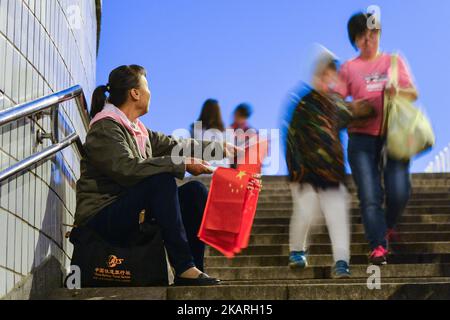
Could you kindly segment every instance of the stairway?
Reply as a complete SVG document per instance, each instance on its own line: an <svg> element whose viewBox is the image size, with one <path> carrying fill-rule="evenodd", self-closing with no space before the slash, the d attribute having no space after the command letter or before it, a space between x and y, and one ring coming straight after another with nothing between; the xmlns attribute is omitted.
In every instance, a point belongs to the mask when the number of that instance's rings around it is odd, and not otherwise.
<svg viewBox="0 0 450 320"><path fill-rule="evenodd" d="M223 299L238 300L268 299L272 300L309 299L450 299L450 174L415 174L413 178L413 195L406 211L400 222L398 229L401 239L394 247L396 253L389 257L388 265L381 267L381 290L367 288L367 279L371 274L367 273L367 256L369 249L365 238L358 207L358 202L353 181L348 176L348 187L352 197L351 222L352 226L351 259L351 267L352 275L351 279L335 280L330 277L333 262L329 237L323 220L315 227L310 239L309 267L304 270L291 270L287 267L288 259L288 229L292 203L289 189L285 177L264 177L262 190L249 247L232 260L226 258L212 248L207 249L205 262L207 273L224 281L220 286L208 287L132 288L86 289L71 291L59 289L52 294L51 299L166 299L187 300L194 299L219 300ZM201 178L204 183L209 184L209 179Z"/></svg>

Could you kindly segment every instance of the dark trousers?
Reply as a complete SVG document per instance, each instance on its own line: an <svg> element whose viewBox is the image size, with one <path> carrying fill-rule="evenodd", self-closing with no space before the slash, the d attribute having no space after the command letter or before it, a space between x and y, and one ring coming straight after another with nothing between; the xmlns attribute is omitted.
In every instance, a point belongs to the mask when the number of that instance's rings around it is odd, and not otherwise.
<svg viewBox="0 0 450 320"><path fill-rule="evenodd" d="M178 188L174 177L170 174L165 173L149 177L130 189L116 201L102 210L89 221L88 225L107 240L113 243L126 243L130 236L139 231L139 214L144 208L146 212L146 220L153 218L160 227L165 246L171 263L178 275L194 266L203 271L203 265L205 245L197 236L202 220L203 213L207 200L208 190L202 183L195 181L189 182Z"/></svg>
<svg viewBox="0 0 450 320"><path fill-rule="evenodd" d="M398 161L388 158L384 167L380 166L381 155L384 142L383 138L366 135L358 134L353 134L349 136L348 155L349 162L352 170L353 178L357 187L361 210L362 218L366 235L372 250L380 245L386 247L386 239L385 239L387 228L394 228L407 205L410 195L411 189L409 169L409 162ZM382 174L384 179L384 191L381 182ZM382 208L385 199L386 211Z"/></svg>

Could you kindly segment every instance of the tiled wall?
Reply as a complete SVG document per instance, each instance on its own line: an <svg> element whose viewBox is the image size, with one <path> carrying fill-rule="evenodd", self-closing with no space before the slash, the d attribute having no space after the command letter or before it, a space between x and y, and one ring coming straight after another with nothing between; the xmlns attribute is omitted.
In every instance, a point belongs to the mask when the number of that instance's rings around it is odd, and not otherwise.
<svg viewBox="0 0 450 320"><path fill-rule="evenodd" d="M79 84L82 86L88 99L95 85L96 50L97 37L96 0L0 0L0 110ZM7 294L35 268L39 266L51 255L58 259L63 266L68 266L72 249L63 235L70 229L62 224L72 224L75 207L75 182L79 176L79 156L72 146L60 153L51 160L41 164L31 171L0 184L0 297ZM41 146L35 142L36 129L50 130L50 119L48 115L35 120L27 119L0 128L0 171L49 145L49 140ZM83 142L86 132L74 102L61 104L59 132L60 137L77 130Z"/></svg>

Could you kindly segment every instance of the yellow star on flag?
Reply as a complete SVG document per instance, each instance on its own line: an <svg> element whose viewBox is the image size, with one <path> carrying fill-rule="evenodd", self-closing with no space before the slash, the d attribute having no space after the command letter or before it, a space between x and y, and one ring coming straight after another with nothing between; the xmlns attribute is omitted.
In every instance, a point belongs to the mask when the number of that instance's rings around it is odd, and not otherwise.
<svg viewBox="0 0 450 320"><path fill-rule="evenodd" d="M246 172L242 171L240 171L236 177L237 179L238 177L241 181L242 179L246 174Z"/></svg>

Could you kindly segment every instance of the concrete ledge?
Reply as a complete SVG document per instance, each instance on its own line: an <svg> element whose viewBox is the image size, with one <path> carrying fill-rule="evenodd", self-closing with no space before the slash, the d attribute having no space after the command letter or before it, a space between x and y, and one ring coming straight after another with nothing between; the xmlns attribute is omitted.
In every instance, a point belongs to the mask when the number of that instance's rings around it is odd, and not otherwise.
<svg viewBox="0 0 450 320"><path fill-rule="evenodd" d="M167 292L168 288L164 287L154 287L150 288L146 287L131 287L127 288L87 288L78 290L58 289L53 292L46 300L167 300Z"/></svg>
<svg viewBox="0 0 450 320"><path fill-rule="evenodd" d="M63 276L63 271L58 260L52 256L45 261L29 275L22 280L19 284L5 296L1 300L39 300L44 299L53 291L57 288L61 287Z"/></svg>
<svg viewBox="0 0 450 320"><path fill-rule="evenodd" d="M418 299L450 299L450 283L445 282L443 283L386 283L382 285L380 290L369 290L366 284L324 284L302 285L255 285L251 286L241 285L220 286L212 287L184 288L170 288L168 296L169 300L266 300L353 300L372 300L376 299L391 300Z"/></svg>

